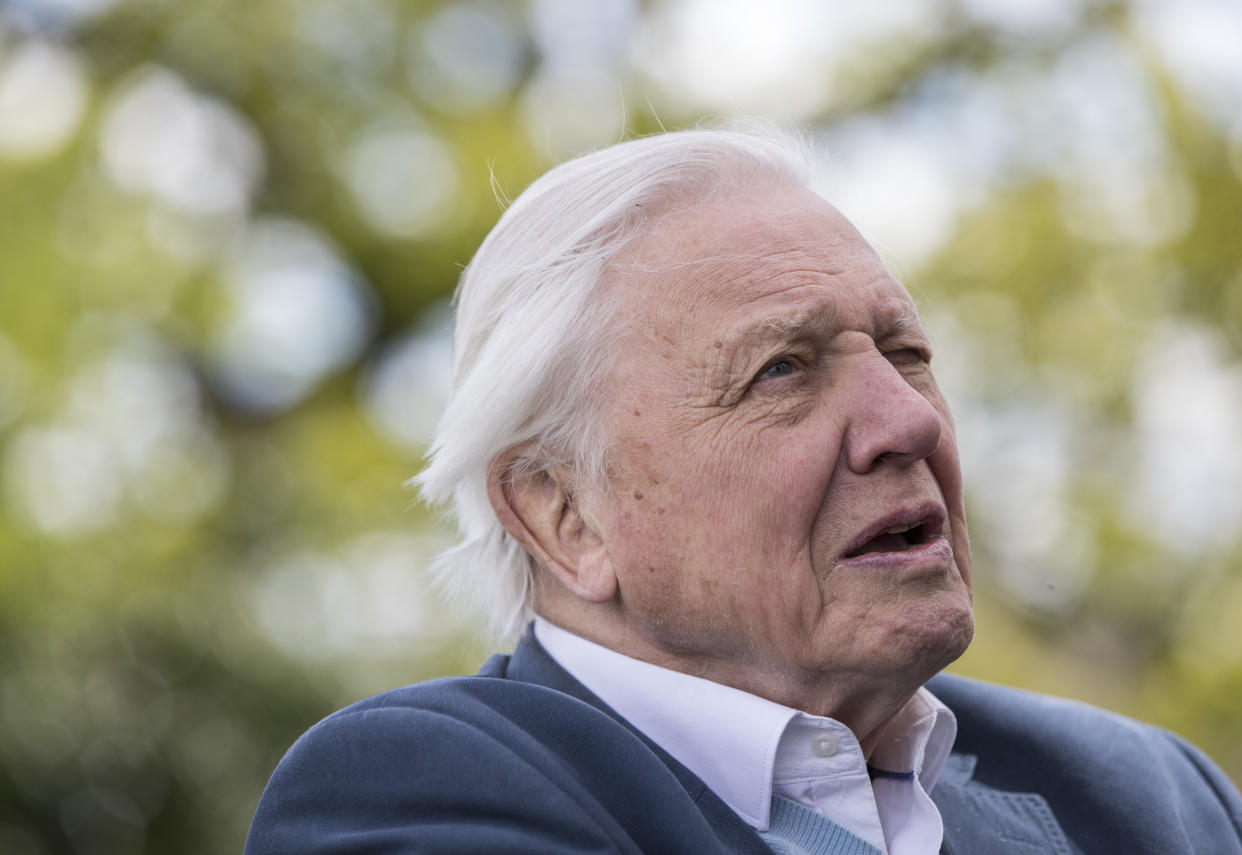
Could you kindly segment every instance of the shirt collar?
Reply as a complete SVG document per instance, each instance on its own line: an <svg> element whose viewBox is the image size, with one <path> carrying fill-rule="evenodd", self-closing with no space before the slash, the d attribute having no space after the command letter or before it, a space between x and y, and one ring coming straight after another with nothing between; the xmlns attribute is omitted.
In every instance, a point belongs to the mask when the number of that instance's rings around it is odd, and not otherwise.
<svg viewBox="0 0 1242 855"><path fill-rule="evenodd" d="M589 641L536 616L535 636L551 657L626 720L689 769L751 826L761 830L768 828L777 751L787 727L793 719L832 722L850 740L854 736L836 721L808 715L744 691L638 660ZM885 727L880 746L873 755L873 764L890 771L914 771L928 792L943 767L957 732L952 713L926 689L921 689Z"/></svg>
<svg viewBox="0 0 1242 855"><path fill-rule="evenodd" d="M921 688L901 710L885 725L871 757L870 764L872 768L895 772L914 772L926 792L930 793L947 760L956 737L957 726L955 717L951 710L925 688Z"/></svg>
<svg viewBox="0 0 1242 855"><path fill-rule="evenodd" d="M772 775L777 747L786 725L797 711L734 688L637 660L586 640L536 616L535 631L538 641L562 667L655 743L661 746L701 780L752 827L768 827Z"/></svg>

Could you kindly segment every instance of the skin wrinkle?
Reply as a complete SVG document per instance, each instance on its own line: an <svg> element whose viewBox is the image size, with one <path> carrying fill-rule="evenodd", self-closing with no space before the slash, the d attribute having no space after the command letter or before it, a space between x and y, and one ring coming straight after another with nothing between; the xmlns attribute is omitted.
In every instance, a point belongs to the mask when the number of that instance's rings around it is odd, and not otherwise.
<svg viewBox="0 0 1242 855"><path fill-rule="evenodd" d="M634 239L611 268L606 287L615 303L617 354L605 381L607 425L612 442L608 484L581 496L576 508L587 522L579 541L551 545L558 560L542 568L538 611L553 622L628 655L743 689L806 711L839 718L863 741L902 707L919 685L963 651L970 638L969 558L952 421L926 362L931 353L912 300L843 217L817 197L801 190L742 191L661 220L662 228ZM838 565L847 543L881 516L915 501L943 505L955 561L944 566L897 574ZM588 566L608 574L616 586L603 601L586 597L574 574ZM758 377L779 358L791 360L788 373Z"/></svg>
<svg viewBox="0 0 1242 855"><path fill-rule="evenodd" d="M841 328L834 306L805 309L790 316L771 316L752 324L742 325L728 334L724 342L716 341L713 346L717 351L714 370L709 373L708 387L720 392L716 405L727 406L735 404L759 368L782 355L791 355L794 348L833 338ZM917 316L911 307L890 303L884 307L872 336L884 348L911 347L921 350L930 360L930 347L917 322ZM789 291L802 287L794 285Z"/></svg>

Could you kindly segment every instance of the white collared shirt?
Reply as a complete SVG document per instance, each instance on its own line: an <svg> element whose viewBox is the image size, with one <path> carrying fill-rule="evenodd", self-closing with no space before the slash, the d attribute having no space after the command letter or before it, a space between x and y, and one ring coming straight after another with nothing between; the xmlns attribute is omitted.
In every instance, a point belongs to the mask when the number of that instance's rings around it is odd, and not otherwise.
<svg viewBox="0 0 1242 855"><path fill-rule="evenodd" d="M590 642L537 616L534 629L539 642L561 666L631 724L693 772L750 826L767 831L772 795L780 795L815 810L889 855L934 855L940 848L944 828L938 811L928 795L949 754L957 733L953 713L924 688L886 725L871 758L871 771L853 731L834 719L810 715L728 686L637 660Z"/></svg>

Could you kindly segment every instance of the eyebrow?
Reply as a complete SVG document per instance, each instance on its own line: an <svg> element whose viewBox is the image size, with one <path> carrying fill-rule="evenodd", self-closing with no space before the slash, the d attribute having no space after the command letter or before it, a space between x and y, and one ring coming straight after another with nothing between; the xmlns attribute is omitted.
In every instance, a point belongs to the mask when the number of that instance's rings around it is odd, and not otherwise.
<svg viewBox="0 0 1242 855"><path fill-rule="evenodd" d="M839 316L833 307L816 311L802 311L789 315L774 315L760 320L728 334L723 343L729 352L735 352L741 348L773 341L786 340L792 341L818 334L830 333L840 327ZM916 308L907 304L900 312L884 311L877 320L875 327L875 339L880 340L889 339L919 327L919 317Z"/></svg>
<svg viewBox="0 0 1242 855"><path fill-rule="evenodd" d="M877 324L876 333L877 341L895 337L912 330L922 330L916 305L908 304L899 312L888 312L881 316Z"/></svg>

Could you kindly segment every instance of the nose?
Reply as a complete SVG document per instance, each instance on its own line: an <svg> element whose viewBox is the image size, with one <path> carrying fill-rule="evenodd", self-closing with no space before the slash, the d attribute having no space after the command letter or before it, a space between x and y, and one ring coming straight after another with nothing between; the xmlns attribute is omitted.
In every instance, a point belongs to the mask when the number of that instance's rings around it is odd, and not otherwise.
<svg viewBox="0 0 1242 855"><path fill-rule="evenodd" d="M942 427L940 415L931 402L884 356L877 351L866 356L851 380L848 422L844 438L844 449L847 465L857 474L867 474L886 462L903 467L930 456L939 445Z"/></svg>

